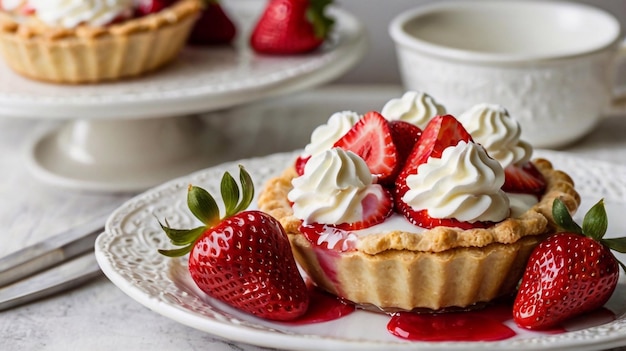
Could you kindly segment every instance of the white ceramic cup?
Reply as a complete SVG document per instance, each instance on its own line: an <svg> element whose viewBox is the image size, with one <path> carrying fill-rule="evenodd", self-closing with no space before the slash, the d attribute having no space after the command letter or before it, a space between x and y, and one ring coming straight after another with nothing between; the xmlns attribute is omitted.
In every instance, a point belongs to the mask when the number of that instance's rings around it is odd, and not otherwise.
<svg viewBox="0 0 626 351"><path fill-rule="evenodd" d="M400 72L406 89L425 92L444 105L450 114L457 115L478 103L494 103L504 106L522 127L522 138L537 147L556 148L570 144L590 132L602 116L618 108L626 112L626 108L617 106L617 102L625 98L616 96L615 80L618 65L626 56L626 42L622 42L622 32L618 20L609 13L591 6L576 3L544 1L467 1L463 2L438 2L403 12L392 20L389 30L396 47Z"/></svg>

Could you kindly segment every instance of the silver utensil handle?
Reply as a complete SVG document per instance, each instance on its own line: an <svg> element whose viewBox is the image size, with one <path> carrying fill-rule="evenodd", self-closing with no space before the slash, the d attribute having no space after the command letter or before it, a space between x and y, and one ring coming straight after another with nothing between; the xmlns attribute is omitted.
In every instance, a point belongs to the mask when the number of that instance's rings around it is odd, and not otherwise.
<svg viewBox="0 0 626 351"><path fill-rule="evenodd" d="M98 234L102 232L105 223L108 217L108 212L106 215L98 217L82 225L68 230L40 242L17 251L7 256L0 259L0 286L4 286L24 278L88 251L92 251L95 240Z"/></svg>
<svg viewBox="0 0 626 351"><path fill-rule="evenodd" d="M20 281L4 287L0 289L0 311L14 307L75 287L101 274L100 269L93 252L90 252L48 269L31 278Z"/></svg>

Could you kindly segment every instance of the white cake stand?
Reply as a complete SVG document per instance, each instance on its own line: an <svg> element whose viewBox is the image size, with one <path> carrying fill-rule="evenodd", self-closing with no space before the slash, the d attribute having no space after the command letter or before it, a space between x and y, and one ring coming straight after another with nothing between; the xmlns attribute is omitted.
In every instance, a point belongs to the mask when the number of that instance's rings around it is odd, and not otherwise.
<svg viewBox="0 0 626 351"><path fill-rule="evenodd" d="M47 182L64 187L95 191L140 191L167 180L222 161L219 157L220 150L230 146L220 144L220 131L208 129L197 114L307 89L333 80L355 65L365 53L367 44L363 27L355 17L339 9L333 9L331 13L336 19L336 26L331 39L319 50L308 55L281 57L256 55L247 45L248 31L260 12L259 1L238 0L230 9L241 30L239 39L233 47L211 48L185 48L178 60L159 72L141 78L106 84L72 86L41 83L23 78L0 63L0 116L29 118L70 120L59 128L33 137L25 154L29 167L37 177Z"/></svg>

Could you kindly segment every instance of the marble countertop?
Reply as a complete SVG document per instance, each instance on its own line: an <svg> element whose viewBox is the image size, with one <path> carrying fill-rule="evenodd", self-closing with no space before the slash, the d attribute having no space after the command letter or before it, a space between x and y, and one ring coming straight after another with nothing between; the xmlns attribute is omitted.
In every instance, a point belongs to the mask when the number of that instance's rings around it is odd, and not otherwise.
<svg viewBox="0 0 626 351"><path fill-rule="evenodd" d="M4 350L194 350L264 350L258 347L230 342L180 324L149 310L127 296L104 277L100 276L77 288L23 306L0 312L0 348ZM96 217L104 211L111 211L136 194L128 193L92 193L53 187L34 178L25 166L23 148L28 139L44 130L56 127L59 122L16 118L0 118L0 221L4 227L0 234L0 257ZM328 86L310 91L207 114L203 116L208 126L221 134L223 142L218 155L207 167L221 162L303 148L313 127L323 122L335 111L352 110L363 113L369 110L379 110L388 99L400 96L403 90L398 86ZM626 115L602 119L593 132L575 144L561 150L581 157L626 165Z"/></svg>

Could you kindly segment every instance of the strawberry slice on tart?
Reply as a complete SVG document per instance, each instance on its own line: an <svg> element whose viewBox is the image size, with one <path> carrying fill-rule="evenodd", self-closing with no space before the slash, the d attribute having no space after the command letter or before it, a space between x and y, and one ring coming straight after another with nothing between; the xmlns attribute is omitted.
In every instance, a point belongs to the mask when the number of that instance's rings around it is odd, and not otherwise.
<svg viewBox="0 0 626 351"><path fill-rule="evenodd" d="M518 165L512 164L505 168L505 182L502 188L505 192L512 193L532 194L538 196L542 195L545 191L546 187L546 180L533 163L529 161L522 165Z"/></svg>
<svg viewBox="0 0 626 351"><path fill-rule="evenodd" d="M404 215L409 222L424 228L433 228L439 226L457 227L462 229L485 228L493 225L495 221L485 220L462 220L452 217L441 218L431 215L427 208L415 208L405 200L405 196L410 189L407 179L412 176L417 176L420 166L427 163L431 159L441 159L446 149L454 147L460 144L467 145L471 144L483 154L483 158L490 160L493 173L499 171L503 173L502 169L497 162L489 157L481 146L474 144L471 136L454 116L448 115L434 117L425 128L419 140L413 149L406 162L395 181L395 191L394 196L396 211ZM502 200L503 194L496 194L499 198L500 203L508 205L508 200ZM488 174L493 183L497 178L497 174ZM484 206L484 203L477 202L477 206Z"/></svg>
<svg viewBox="0 0 626 351"><path fill-rule="evenodd" d="M398 151L393 139L389 123L380 113L373 111L367 113L341 138L333 146L354 152L364 160L369 168L372 174L377 177L377 182L382 183L392 183L399 169L399 158Z"/></svg>
<svg viewBox="0 0 626 351"><path fill-rule="evenodd" d="M303 224L298 228L307 238L310 242L319 243L324 248L342 251L349 251L354 249L356 238L353 233L353 231L367 228L382 223L392 214L394 206L391 192L387 189L383 189L383 196L379 197L372 194L365 197L361 202L363 215L361 220L336 224L325 224L317 223Z"/></svg>
<svg viewBox="0 0 626 351"><path fill-rule="evenodd" d="M135 11L136 15L140 17L149 15L160 11L173 4L177 0L140 0L136 2L136 7Z"/></svg>
<svg viewBox="0 0 626 351"><path fill-rule="evenodd" d="M296 217L302 220L301 231L309 233L313 232L322 233L328 229L338 233L342 231L347 232L366 228L381 223L393 213L393 201L391 192L379 184L373 182L375 177L371 174L365 161L354 152L340 148L333 148L311 157L304 167L303 175L292 180L293 189L289 192L288 197Z"/></svg>
<svg viewBox="0 0 626 351"><path fill-rule="evenodd" d="M297 157L295 162L294 165L297 175L300 176L304 174L304 168L311 156L304 156L302 155Z"/></svg>
<svg viewBox="0 0 626 351"><path fill-rule="evenodd" d="M415 145L407 159L395 182L396 193L396 197L402 197L407 190L406 183L406 177L412 174L417 174L417 168L431 157L440 158L444 150L448 147L457 145L461 141L472 141L472 137L458 121L452 115L435 116L423 130L418 142Z"/></svg>
<svg viewBox="0 0 626 351"><path fill-rule="evenodd" d="M393 141L396 146L400 163L400 169L408 157L419 139L421 137L422 131L417 125L405 121L397 120L389 121L389 125Z"/></svg>

